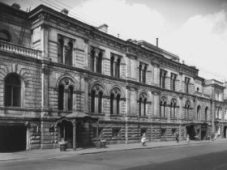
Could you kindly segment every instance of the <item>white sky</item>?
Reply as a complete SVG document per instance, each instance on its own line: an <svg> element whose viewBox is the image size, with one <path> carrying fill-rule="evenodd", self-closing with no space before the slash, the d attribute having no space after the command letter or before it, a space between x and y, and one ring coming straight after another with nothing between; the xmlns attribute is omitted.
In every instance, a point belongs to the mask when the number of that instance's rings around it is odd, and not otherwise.
<svg viewBox="0 0 227 170"><path fill-rule="evenodd" d="M21 3L23 8L27 9L30 5L32 9L38 4L43 3L48 6L58 8L59 10L64 7L69 9L71 15L75 15L80 19L96 26L106 23L109 27L109 32L114 35L120 34L121 38L126 39L130 38L140 40L145 40L154 44L156 36L160 38L159 46L164 49L176 54L180 56L181 60L184 60L186 64L193 65L200 69L200 75L206 78L214 78L220 80L227 80L227 1L223 0L76 0L78 1L72 0L51 0L47 1L43 0L17 0L18 3ZM0 0L12 5L15 0Z"/></svg>

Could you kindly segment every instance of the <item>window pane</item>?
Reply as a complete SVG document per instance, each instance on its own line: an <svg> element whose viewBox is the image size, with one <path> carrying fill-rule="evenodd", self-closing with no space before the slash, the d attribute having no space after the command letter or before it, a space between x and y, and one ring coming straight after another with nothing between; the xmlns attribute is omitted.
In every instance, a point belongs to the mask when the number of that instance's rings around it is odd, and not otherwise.
<svg viewBox="0 0 227 170"><path fill-rule="evenodd" d="M65 64L68 65L72 65L72 58L73 46L72 42L69 42L66 48L65 49Z"/></svg>
<svg viewBox="0 0 227 170"><path fill-rule="evenodd" d="M63 110L64 109L63 105L64 107L64 86L62 85L59 86L58 99L58 108L59 110Z"/></svg>
<svg viewBox="0 0 227 170"><path fill-rule="evenodd" d="M13 93L13 106L20 106L20 88L19 87L15 87L11 90L14 90L12 91Z"/></svg>
<svg viewBox="0 0 227 170"><path fill-rule="evenodd" d="M91 94L91 112L94 112L95 110L95 91L92 91Z"/></svg>
<svg viewBox="0 0 227 170"><path fill-rule="evenodd" d="M69 88L68 101L68 110L71 111L72 111L73 105L73 88L71 85Z"/></svg>
<svg viewBox="0 0 227 170"><path fill-rule="evenodd" d="M11 106L12 93L11 92L12 87L8 85L6 85L5 88L5 106Z"/></svg>
<svg viewBox="0 0 227 170"><path fill-rule="evenodd" d="M20 77L16 74L14 73L12 73L8 75L7 76L5 79L5 106L20 106L21 100L21 84Z"/></svg>

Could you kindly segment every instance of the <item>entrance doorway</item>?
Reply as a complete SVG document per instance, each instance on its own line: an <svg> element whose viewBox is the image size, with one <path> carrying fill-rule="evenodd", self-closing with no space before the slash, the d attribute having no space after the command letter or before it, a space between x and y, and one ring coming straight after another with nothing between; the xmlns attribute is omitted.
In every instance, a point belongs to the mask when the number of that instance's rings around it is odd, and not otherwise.
<svg viewBox="0 0 227 170"><path fill-rule="evenodd" d="M188 125L190 126L186 126L186 128L187 134L188 134L190 139L193 140L195 139L196 134L195 130L194 125Z"/></svg>
<svg viewBox="0 0 227 170"><path fill-rule="evenodd" d="M67 141L67 148L72 148L73 146L73 127L72 122L64 120L58 124L59 136L59 141L63 139L66 141Z"/></svg>
<svg viewBox="0 0 227 170"><path fill-rule="evenodd" d="M22 125L1 125L0 128L0 152L13 152L17 151L26 150L26 126Z"/></svg>
<svg viewBox="0 0 227 170"><path fill-rule="evenodd" d="M227 136L227 126L225 126L224 129L224 135L223 133L225 139Z"/></svg>

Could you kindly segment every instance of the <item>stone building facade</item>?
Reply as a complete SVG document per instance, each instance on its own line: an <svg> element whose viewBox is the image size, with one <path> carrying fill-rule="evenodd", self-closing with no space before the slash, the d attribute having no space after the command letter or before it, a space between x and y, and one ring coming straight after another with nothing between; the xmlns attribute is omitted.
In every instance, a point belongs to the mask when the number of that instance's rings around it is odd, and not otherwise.
<svg viewBox="0 0 227 170"><path fill-rule="evenodd" d="M124 41L107 33L107 26L93 27L70 17L65 13L59 12L42 5L27 13L19 9L17 5L10 6L0 3L0 131L0 151L7 151L52 148L58 147L58 142L62 139L66 140L71 148L88 146L94 144L97 138L104 138L110 143L123 143L140 142L141 134L145 133L149 141L162 141L175 140L175 133L180 134L180 140L185 140L187 134L193 139L206 140L213 134L222 137L226 137L227 121L225 97L225 84L216 80L206 80L198 76L198 69L179 62L179 57L147 42L131 40Z"/></svg>

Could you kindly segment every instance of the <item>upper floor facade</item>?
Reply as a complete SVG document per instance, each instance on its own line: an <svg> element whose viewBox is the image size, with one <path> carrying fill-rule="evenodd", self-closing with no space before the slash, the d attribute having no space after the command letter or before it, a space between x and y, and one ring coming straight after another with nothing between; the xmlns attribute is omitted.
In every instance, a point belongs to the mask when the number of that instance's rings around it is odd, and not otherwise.
<svg viewBox="0 0 227 170"><path fill-rule="evenodd" d="M60 68L64 71L76 70L81 73L91 75L94 77L101 77L124 84L125 94L120 96L119 90L110 90L108 99L115 107L109 112L119 112L119 102L126 100L127 96L134 97L139 104L137 109L141 114L145 113L145 104L155 105L160 105L160 108L156 108L161 115L165 115L165 106L168 105L168 112L175 113L180 111L180 107L185 109L185 113L187 116L192 108L199 116L200 110L204 111L203 120L212 116L204 114L212 108L206 104L192 104L198 101L210 104L210 100L215 102L214 107L216 111L215 117L221 119L225 119L226 107L224 103L225 98L224 93L225 87L223 83L215 80L206 80L198 76L198 69L179 62L179 57L147 42L130 40L125 41L100 30L96 27L88 25L57 11L43 5L39 6L30 12L26 12L1 4L0 7L0 23L0 50L7 53L25 56L27 60L33 61L33 66L28 64L22 69L12 64L12 70L16 70L20 74L28 74L24 71L28 66L31 74L38 76L34 86L41 89L42 73L45 69L45 63L51 63L51 65ZM75 91L74 81L64 79L58 81L58 104L54 108L72 110L74 104L71 104L72 98L70 91ZM95 112L100 112L101 108L98 104L102 95L107 96L104 92L100 93L103 88L94 85L89 92L90 98L90 111ZM129 95L126 89L133 89L135 85L142 89L151 88L154 90L149 94L140 93L134 96L133 92ZM25 102L21 97L20 100L2 101L6 106L17 105L23 101L25 106L29 106L29 99ZM16 81L20 81L15 74L6 74L4 80L5 84L12 85L11 78ZM37 93L35 99L39 101L34 106L40 106L45 105L45 99ZM22 80L21 86L23 87L21 91L15 90L15 95L19 95L26 86L26 80ZM173 94L175 99L166 98L162 97L160 93ZM156 93L160 94L159 102L155 101L151 96ZM56 73L51 77L50 87L53 81L61 73ZM179 101L182 95L187 97L181 105ZM42 64L41 72L35 63ZM127 104L132 106L136 103L131 101ZM75 93L82 93L83 87ZM190 116L198 119L197 114ZM67 102L60 100L67 97ZM67 88L68 95L63 94ZM5 93L10 93L13 91L8 91ZM27 97L31 93L27 92Z"/></svg>

